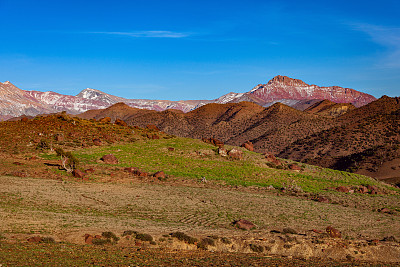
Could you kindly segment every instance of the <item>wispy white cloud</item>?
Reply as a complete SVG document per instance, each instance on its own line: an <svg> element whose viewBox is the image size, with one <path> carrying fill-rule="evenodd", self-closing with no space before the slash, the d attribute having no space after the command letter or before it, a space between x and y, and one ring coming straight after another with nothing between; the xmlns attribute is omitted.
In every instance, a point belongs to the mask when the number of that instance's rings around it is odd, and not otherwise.
<svg viewBox="0 0 400 267"><path fill-rule="evenodd" d="M387 27L369 24L358 23L356 24L351 24L352 28L355 30L363 32L370 36L371 40L376 43L386 48L385 54L380 60L379 66L383 67L396 68L400 68L400 27Z"/></svg>
<svg viewBox="0 0 400 267"><path fill-rule="evenodd" d="M183 38L187 37L191 35L190 33L179 32L167 31L134 31L130 32L92 32L90 33L96 34L100 34L115 35L132 37L137 38Z"/></svg>

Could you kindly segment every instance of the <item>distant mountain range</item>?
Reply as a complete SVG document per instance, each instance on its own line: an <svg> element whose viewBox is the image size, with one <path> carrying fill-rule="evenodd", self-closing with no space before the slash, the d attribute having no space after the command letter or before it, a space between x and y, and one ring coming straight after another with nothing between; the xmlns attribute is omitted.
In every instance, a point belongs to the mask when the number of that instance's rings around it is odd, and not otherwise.
<svg viewBox="0 0 400 267"><path fill-rule="evenodd" d="M5 120L14 117L25 115L30 116L65 111L71 114L76 114L95 109L103 109L119 102L126 103L128 106L137 108L160 111L172 109L188 112L210 103L217 103L221 104L230 103L236 103L244 101L252 102L264 107L270 106L278 102L282 103L300 110L304 110L318 102L325 99L337 103L350 103L357 107L362 106L375 100L375 97L352 89L335 86L325 87L307 84L300 80L278 75L267 83L258 85L248 92L244 93L229 93L213 100L184 100L180 101L158 100L136 99L128 99L108 94L98 90L89 88L85 89L75 96L59 94L51 91L47 92L21 90L8 81L0 84L0 120Z"/></svg>

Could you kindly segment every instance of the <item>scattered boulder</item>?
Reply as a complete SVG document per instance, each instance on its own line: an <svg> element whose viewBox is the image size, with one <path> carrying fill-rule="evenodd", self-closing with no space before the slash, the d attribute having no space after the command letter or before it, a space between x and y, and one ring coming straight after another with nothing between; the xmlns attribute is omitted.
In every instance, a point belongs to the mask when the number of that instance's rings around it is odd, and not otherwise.
<svg viewBox="0 0 400 267"><path fill-rule="evenodd" d="M265 158L267 162L270 162L278 166L282 165L281 161L276 158L272 153L266 152L268 153L264 153Z"/></svg>
<svg viewBox="0 0 400 267"><path fill-rule="evenodd" d="M106 117L99 119L99 122L106 123L110 123L111 122L111 118L109 117Z"/></svg>
<svg viewBox="0 0 400 267"><path fill-rule="evenodd" d="M14 165L25 165L23 163L19 162L13 162Z"/></svg>
<svg viewBox="0 0 400 267"><path fill-rule="evenodd" d="M345 186L341 186L334 189L336 190L336 191L345 193L349 193L350 191L351 190L347 187Z"/></svg>
<svg viewBox="0 0 400 267"><path fill-rule="evenodd" d="M97 146L101 146L102 144L101 140L97 138L93 139L93 144Z"/></svg>
<svg viewBox="0 0 400 267"><path fill-rule="evenodd" d="M78 169L76 169L72 171L72 175L77 178L85 178L83 177L87 174L86 173Z"/></svg>
<svg viewBox="0 0 400 267"><path fill-rule="evenodd" d="M218 147L218 154L223 157L227 157L228 155L228 154L225 148L220 147L219 149Z"/></svg>
<svg viewBox="0 0 400 267"><path fill-rule="evenodd" d="M158 135L154 134L147 134L147 138L150 139L155 140L156 139L160 139L160 137Z"/></svg>
<svg viewBox="0 0 400 267"><path fill-rule="evenodd" d="M247 141L240 146L243 147L250 151L254 151L254 147L252 142L248 141Z"/></svg>
<svg viewBox="0 0 400 267"><path fill-rule="evenodd" d="M85 234L84 236L85 240L85 243L88 244L93 244L93 240L94 238L93 236L89 234Z"/></svg>
<svg viewBox="0 0 400 267"><path fill-rule="evenodd" d="M126 122L120 119L116 119L114 123L115 124L121 126L127 127L128 126Z"/></svg>
<svg viewBox="0 0 400 267"><path fill-rule="evenodd" d="M156 131L160 131L160 130L156 125L150 124L145 126L147 127L145 128Z"/></svg>
<svg viewBox="0 0 400 267"><path fill-rule="evenodd" d="M295 164L290 164L289 167L290 170L297 171L299 172L301 169L301 167L299 165Z"/></svg>
<svg viewBox="0 0 400 267"><path fill-rule="evenodd" d="M154 174L153 175L154 178L157 178L161 180L166 178L166 176L164 172L163 171L159 171Z"/></svg>
<svg viewBox="0 0 400 267"><path fill-rule="evenodd" d="M314 199L314 200L318 202L325 203L330 203L330 200L327 198L323 196L319 196Z"/></svg>
<svg viewBox="0 0 400 267"><path fill-rule="evenodd" d="M341 238L341 234L340 231L339 231L331 226L328 226L326 229L326 231L331 238Z"/></svg>
<svg viewBox="0 0 400 267"><path fill-rule="evenodd" d="M148 176L148 173L147 172L143 172L138 170L135 170L133 173L135 176L144 177Z"/></svg>
<svg viewBox="0 0 400 267"><path fill-rule="evenodd" d="M379 190L378 187L377 187L373 185L367 185L367 189L368 189L370 194L378 194Z"/></svg>
<svg viewBox="0 0 400 267"><path fill-rule="evenodd" d="M234 159L241 160L243 159L243 152L237 149L234 148L232 149L228 152L228 156L229 156Z"/></svg>
<svg viewBox="0 0 400 267"><path fill-rule="evenodd" d="M118 159L112 154L106 154L108 155L104 155L101 159L104 163L109 164L118 164Z"/></svg>
<svg viewBox="0 0 400 267"><path fill-rule="evenodd" d="M33 243L38 243L42 241L42 238L39 236L35 236L28 238L27 241Z"/></svg>
<svg viewBox="0 0 400 267"><path fill-rule="evenodd" d="M168 151L174 151L176 149L172 147L168 147Z"/></svg>
<svg viewBox="0 0 400 267"><path fill-rule="evenodd" d="M240 220L233 222L233 225L240 229L245 230L250 230L256 228L257 226L251 222L247 220L241 219Z"/></svg>
<svg viewBox="0 0 400 267"><path fill-rule="evenodd" d="M202 140L203 142L211 144L215 146L220 147L222 148L224 145L225 144L221 141L213 138L202 138Z"/></svg>
<svg viewBox="0 0 400 267"><path fill-rule="evenodd" d="M369 192L368 188L364 186L360 185L362 186L359 186L357 191L360 193L365 194Z"/></svg>

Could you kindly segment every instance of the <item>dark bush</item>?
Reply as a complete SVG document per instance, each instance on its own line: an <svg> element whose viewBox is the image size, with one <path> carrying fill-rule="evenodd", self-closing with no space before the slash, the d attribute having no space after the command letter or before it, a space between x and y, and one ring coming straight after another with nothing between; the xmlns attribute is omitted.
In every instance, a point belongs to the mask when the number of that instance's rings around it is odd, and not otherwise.
<svg viewBox="0 0 400 267"><path fill-rule="evenodd" d="M107 239L112 239L116 242L119 241L119 237L117 237L114 233L110 232L104 232L103 231L102 236Z"/></svg>
<svg viewBox="0 0 400 267"><path fill-rule="evenodd" d="M149 242L153 241L153 237L151 235L143 233L137 233L136 235L136 239L144 241L149 241Z"/></svg>
<svg viewBox="0 0 400 267"><path fill-rule="evenodd" d="M136 231L131 230L127 230L123 232L122 236L127 236L130 235L135 236L139 233Z"/></svg>
<svg viewBox="0 0 400 267"><path fill-rule="evenodd" d="M197 245L198 248L205 250L207 250L208 246L215 246L215 242L214 239L208 238L203 238Z"/></svg>
<svg viewBox="0 0 400 267"><path fill-rule="evenodd" d="M171 234L171 237L174 237L181 241L183 241L189 244L193 244L198 241L198 239L191 237L182 232L176 232Z"/></svg>

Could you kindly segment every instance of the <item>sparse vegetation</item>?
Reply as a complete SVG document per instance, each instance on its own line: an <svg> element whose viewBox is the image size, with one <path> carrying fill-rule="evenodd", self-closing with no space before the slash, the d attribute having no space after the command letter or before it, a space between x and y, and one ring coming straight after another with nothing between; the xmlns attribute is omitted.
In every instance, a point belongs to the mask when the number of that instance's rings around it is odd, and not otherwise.
<svg viewBox="0 0 400 267"><path fill-rule="evenodd" d="M205 238L202 238L200 242L197 245L197 247L201 249L206 250L208 249L208 246L215 246L215 240L211 238L207 238L209 237Z"/></svg>
<svg viewBox="0 0 400 267"><path fill-rule="evenodd" d="M158 132L160 139L148 139L148 133L155 134L149 130L138 128L132 134L132 128L71 118L67 120L56 117L52 121L47 118L37 120L68 129L62 135L65 141L57 141L54 135L60 132L41 129L41 140L56 140L57 149L55 153L44 148L39 155L36 148L40 139L35 136L31 136L32 146L11 158L8 153L19 148L19 144L1 147L2 165L0 171L9 176L0 176L0 181L7 186L0 187L0 207L5 214L18 215L4 217L3 227L10 233L52 234L60 228L68 232L76 232L82 225L88 229L104 229L105 224L121 233L125 229L137 229L141 232L130 230L123 232L122 236L130 236L119 242L118 247L128 243L132 246L146 246L156 243L151 235L142 233L148 225L152 229L179 229L179 231L158 239L161 248L170 244L199 249L203 254L212 246L229 248L237 246L238 238L217 237L229 231L228 236L247 235L227 225L235 218L248 218L260 229L251 233L255 236L272 228L283 229L278 235L284 240L275 244L289 248L302 240L303 235L293 236L298 230L301 234L313 228L324 229L329 223L342 230L353 239L360 235L376 238L393 235L398 239L399 190L362 175L322 168L305 164L298 164L296 171L288 167L295 163L290 160L277 159L283 163L280 168L269 168L265 156L239 148L244 154L244 159L232 161L213 152L214 147L199 140L176 137L171 138ZM87 173L91 180L77 179L58 169L60 156L64 161L65 169L75 169L79 160L79 168L93 170ZM343 193L333 190L339 186L346 186L354 191L361 186L375 185L380 194ZM266 240L254 238L243 247L257 253L271 250ZM103 232L101 237L93 238L93 245L115 244L120 239L112 232ZM120 163L110 166L99 161L100 156L113 153ZM394 150L375 147L378 160L394 155ZM206 236L196 233L198 229L205 230L212 229L213 235L197 239L182 232L189 231L197 236ZM170 177L167 181L160 181L150 175L162 170ZM124 169L130 167L151 174L141 177ZM321 194L328 199L328 203L319 203ZM94 137L103 140L99 146L93 143ZM92 132L88 136L84 136L81 127ZM107 250L115 246L105 246L94 249ZM78 234L79 242L83 242L82 232ZM194 245L187 246L175 239ZM33 179L29 176L49 179ZM50 243L55 239L43 239ZM56 243L42 245L57 246ZM383 207L390 211L381 212ZM218 233L218 227L225 229ZM311 137L307 142L312 143Z"/></svg>
<svg viewBox="0 0 400 267"><path fill-rule="evenodd" d="M135 238L139 240L146 241L150 242L153 241L153 237L149 234L143 233L137 233Z"/></svg>
<svg viewBox="0 0 400 267"><path fill-rule="evenodd" d="M189 236L186 234L182 232L175 232L171 234L170 233L171 237L174 237L181 241L183 241L189 244L194 244L199 241L197 240L199 239Z"/></svg>
<svg viewBox="0 0 400 267"><path fill-rule="evenodd" d="M112 240L110 239L112 239L113 242L118 242L120 238L116 236L113 232L103 232L102 235L104 238Z"/></svg>
<svg viewBox="0 0 400 267"><path fill-rule="evenodd" d="M66 152L61 148L57 148L55 149L57 156L61 157L61 162L63 169L64 169L68 172L70 172L74 171L77 167L79 163L79 160L70 152Z"/></svg>
<svg viewBox="0 0 400 267"><path fill-rule="evenodd" d="M255 252L260 253L264 252L264 247L261 245L254 244L250 244L249 246L252 251Z"/></svg>

